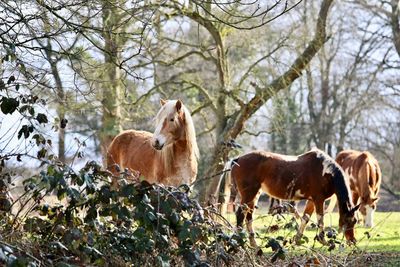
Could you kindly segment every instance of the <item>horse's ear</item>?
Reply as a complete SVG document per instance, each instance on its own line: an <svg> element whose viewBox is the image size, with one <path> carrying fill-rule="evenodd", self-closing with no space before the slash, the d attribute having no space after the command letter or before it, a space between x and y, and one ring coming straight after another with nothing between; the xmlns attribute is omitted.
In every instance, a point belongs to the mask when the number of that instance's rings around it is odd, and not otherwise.
<svg viewBox="0 0 400 267"><path fill-rule="evenodd" d="M162 99L160 99L160 103L162 107L164 105L168 102L166 100Z"/></svg>
<svg viewBox="0 0 400 267"><path fill-rule="evenodd" d="M360 207L361 203L357 205L353 208L352 208L350 212L353 213L355 213Z"/></svg>
<svg viewBox="0 0 400 267"><path fill-rule="evenodd" d="M178 113L181 109L182 107L182 101L181 100L177 100L176 105L176 109Z"/></svg>

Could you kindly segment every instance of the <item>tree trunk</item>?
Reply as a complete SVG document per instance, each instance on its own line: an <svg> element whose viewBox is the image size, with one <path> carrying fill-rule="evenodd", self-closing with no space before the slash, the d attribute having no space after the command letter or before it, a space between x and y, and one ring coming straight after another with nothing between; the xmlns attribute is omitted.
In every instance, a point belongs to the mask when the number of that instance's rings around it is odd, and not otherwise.
<svg viewBox="0 0 400 267"><path fill-rule="evenodd" d="M391 0L392 11L391 14L391 24L393 36L393 42L397 52L400 58L400 26L399 22L400 10L400 5L399 0Z"/></svg>
<svg viewBox="0 0 400 267"><path fill-rule="evenodd" d="M103 23L103 31L102 35L105 41L104 50L104 59L105 67L104 74L105 80L102 87L102 127L100 130L100 135L101 149L104 161L105 161L108 147L115 136L122 131L121 120L122 89L121 72L118 63L121 56L121 42L119 39L118 33L121 19L121 15L116 4L118 1L105 1L103 3L103 11L102 15Z"/></svg>
<svg viewBox="0 0 400 267"><path fill-rule="evenodd" d="M57 66L58 60L53 57L55 57L50 40L48 40L45 49L46 54L46 58L49 63L51 68L51 72L53 76L55 83L57 98L56 96L57 107L56 107L59 120L60 121L58 131L58 158L60 162L65 163L66 158L65 157L65 135L66 137L65 127L61 127L61 123L65 118L65 109L66 111L65 102L65 93L62 84L59 71Z"/></svg>

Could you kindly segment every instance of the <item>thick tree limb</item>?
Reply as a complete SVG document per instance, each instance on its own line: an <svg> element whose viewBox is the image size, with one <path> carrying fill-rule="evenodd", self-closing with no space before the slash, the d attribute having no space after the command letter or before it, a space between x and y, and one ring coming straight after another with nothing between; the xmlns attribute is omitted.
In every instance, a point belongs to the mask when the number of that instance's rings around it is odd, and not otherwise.
<svg viewBox="0 0 400 267"><path fill-rule="evenodd" d="M288 87L291 84L300 76L302 71L306 68L312 59L321 48L327 39L326 32L326 22L329 10L334 0L324 0L321 5L318 18L314 37L310 42L303 52L294 62L288 70L284 74L277 78L264 88L258 88L258 92L247 104L240 114L235 125L230 133L231 138L235 138L242 130L245 122L273 95L277 92Z"/></svg>

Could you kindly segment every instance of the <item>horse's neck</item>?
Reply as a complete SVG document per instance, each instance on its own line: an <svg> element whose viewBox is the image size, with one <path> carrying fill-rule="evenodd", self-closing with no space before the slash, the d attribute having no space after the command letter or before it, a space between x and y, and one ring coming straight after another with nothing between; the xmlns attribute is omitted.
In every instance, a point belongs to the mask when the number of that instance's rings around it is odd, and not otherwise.
<svg viewBox="0 0 400 267"><path fill-rule="evenodd" d="M188 142L185 140L179 140L181 141L177 141L174 145L174 154L175 164L177 167L184 168L193 167L193 164L197 164L197 163L195 152ZM197 165L195 166L197 169Z"/></svg>
<svg viewBox="0 0 400 267"><path fill-rule="evenodd" d="M174 157L178 160L184 162L190 162L193 160L197 161L196 160L196 156L195 153L193 149L190 145L186 140L178 140L174 145Z"/></svg>
<svg viewBox="0 0 400 267"><path fill-rule="evenodd" d="M347 212L351 209L352 205L352 202L350 198L350 189L346 183L345 178L342 173L338 171L338 172L335 173L335 177L332 177L333 181L334 179L335 193L336 194L338 201L338 205L340 213Z"/></svg>
<svg viewBox="0 0 400 267"><path fill-rule="evenodd" d="M339 195L337 195L339 211L339 213L346 213L350 211L352 205L350 199L344 200L339 200Z"/></svg>

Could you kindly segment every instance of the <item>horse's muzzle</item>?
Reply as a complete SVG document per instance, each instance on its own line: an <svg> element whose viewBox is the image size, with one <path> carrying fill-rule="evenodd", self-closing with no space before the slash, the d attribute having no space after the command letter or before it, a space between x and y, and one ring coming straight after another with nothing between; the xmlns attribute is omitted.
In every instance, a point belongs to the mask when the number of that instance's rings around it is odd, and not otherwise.
<svg viewBox="0 0 400 267"><path fill-rule="evenodd" d="M164 144L160 144L159 140L156 139L153 143L154 144L152 144L155 149L160 150L163 148Z"/></svg>

